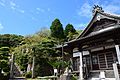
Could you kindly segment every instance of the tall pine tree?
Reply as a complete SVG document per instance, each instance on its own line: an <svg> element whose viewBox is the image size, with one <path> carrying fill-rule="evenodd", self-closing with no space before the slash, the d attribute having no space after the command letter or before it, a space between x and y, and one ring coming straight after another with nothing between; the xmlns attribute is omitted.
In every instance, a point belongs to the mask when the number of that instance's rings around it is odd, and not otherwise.
<svg viewBox="0 0 120 80"><path fill-rule="evenodd" d="M76 38L77 35L75 34L78 34L76 30L75 29L72 24L67 24L65 28L65 31L64 32L67 39L67 41L71 40Z"/></svg>
<svg viewBox="0 0 120 80"><path fill-rule="evenodd" d="M60 40L63 39L64 39L65 35L64 37L64 32L63 27L59 19L55 19L52 23L50 27L51 32L51 36L55 38Z"/></svg>
<svg viewBox="0 0 120 80"><path fill-rule="evenodd" d="M67 37L69 33L76 33L76 31L72 24L67 24L67 26L65 28L65 34Z"/></svg>

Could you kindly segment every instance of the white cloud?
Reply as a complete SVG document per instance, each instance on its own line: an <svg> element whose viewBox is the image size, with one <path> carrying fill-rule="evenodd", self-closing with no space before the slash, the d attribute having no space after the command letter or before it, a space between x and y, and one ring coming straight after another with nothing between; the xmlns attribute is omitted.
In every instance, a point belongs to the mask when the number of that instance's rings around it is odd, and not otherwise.
<svg viewBox="0 0 120 80"><path fill-rule="evenodd" d="M25 11L21 9L18 9L19 12L24 13L25 13Z"/></svg>
<svg viewBox="0 0 120 80"><path fill-rule="evenodd" d="M13 10L17 9L15 7L11 6L11 9Z"/></svg>
<svg viewBox="0 0 120 80"><path fill-rule="evenodd" d="M2 24L0 22L0 31L4 28Z"/></svg>
<svg viewBox="0 0 120 80"><path fill-rule="evenodd" d="M45 10L40 8L36 8L36 10L43 13L44 11L45 13Z"/></svg>
<svg viewBox="0 0 120 80"><path fill-rule="evenodd" d="M91 7L89 3L87 2L88 3L84 3L78 12L78 15L88 17L90 17L91 13Z"/></svg>
<svg viewBox="0 0 120 80"><path fill-rule="evenodd" d="M5 1L6 0L0 0L0 5L4 7L6 6Z"/></svg>
<svg viewBox="0 0 120 80"><path fill-rule="evenodd" d="M0 1L5 2L5 0L0 0Z"/></svg>
<svg viewBox="0 0 120 80"><path fill-rule="evenodd" d="M39 14L39 12L36 12L36 14Z"/></svg>
<svg viewBox="0 0 120 80"><path fill-rule="evenodd" d="M10 3L10 8L13 10L15 10L17 7L16 3L15 3L11 1L10 1L9 5Z"/></svg>
<svg viewBox="0 0 120 80"><path fill-rule="evenodd" d="M36 14L45 13L46 12L50 12L52 10L49 8L44 8L46 9L40 8L36 8L35 12L36 10ZM33 11L32 10L32 12L33 12Z"/></svg>
<svg viewBox="0 0 120 80"><path fill-rule="evenodd" d="M107 12L109 12L114 13L118 11L120 11L120 7L115 5L109 5L103 9Z"/></svg>
<svg viewBox="0 0 120 80"><path fill-rule="evenodd" d="M10 1L10 5L12 6L16 6L16 4L14 2Z"/></svg>
<svg viewBox="0 0 120 80"><path fill-rule="evenodd" d="M78 24L78 26L82 27L86 27L88 25L84 23L80 23L82 24Z"/></svg>
<svg viewBox="0 0 120 80"><path fill-rule="evenodd" d="M15 12L25 13L25 10L21 9L20 10L19 4L18 6L15 2L11 1L10 0L9 5L12 10L17 11Z"/></svg>
<svg viewBox="0 0 120 80"><path fill-rule="evenodd" d="M39 11L40 9L41 8L37 8L35 9Z"/></svg>
<svg viewBox="0 0 120 80"><path fill-rule="evenodd" d="M51 11L50 7L49 9L48 7L47 11Z"/></svg>
<svg viewBox="0 0 120 80"><path fill-rule="evenodd" d="M103 10L106 12L115 13L120 11L120 5L119 7L120 3L120 2L116 3L116 1L111 2L111 3L106 1L106 4L102 4Z"/></svg>
<svg viewBox="0 0 120 80"><path fill-rule="evenodd" d="M74 26L78 29L83 29L88 25L85 23L81 23L79 24L75 24Z"/></svg>
<svg viewBox="0 0 120 80"><path fill-rule="evenodd" d="M0 2L0 5L4 7L6 5L2 2Z"/></svg>
<svg viewBox="0 0 120 80"><path fill-rule="evenodd" d="M91 0L93 4L97 5L102 1L99 0Z"/></svg>
<svg viewBox="0 0 120 80"><path fill-rule="evenodd" d="M36 18L32 16L31 15L31 19L35 21L38 21L37 18Z"/></svg>
<svg viewBox="0 0 120 80"><path fill-rule="evenodd" d="M80 16L87 17L88 18L92 16L92 11L93 5L98 5L102 7L105 12L114 13L120 13L120 8L119 4L120 6L120 1L118 0L105 1L99 0L92 0L92 2L86 2L78 9L77 10L77 14Z"/></svg>

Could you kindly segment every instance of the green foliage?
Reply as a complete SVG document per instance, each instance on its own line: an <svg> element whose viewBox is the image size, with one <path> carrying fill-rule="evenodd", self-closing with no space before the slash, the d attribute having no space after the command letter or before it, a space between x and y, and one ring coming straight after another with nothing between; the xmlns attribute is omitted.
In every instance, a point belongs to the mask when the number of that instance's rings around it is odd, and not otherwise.
<svg viewBox="0 0 120 80"><path fill-rule="evenodd" d="M72 24L68 24L65 29L65 32L62 25L59 19L55 19L52 23L50 27L50 30L46 29L42 29L38 32L32 35L26 36L25 37L20 35L8 34L0 35L0 75L3 70L5 73L9 73L9 58L11 54L15 54L15 61L22 71L26 71L27 70L27 66L29 63L32 64L32 60L34 56L35 58L35 75L37 76L52 75L53 71L53 68L61 69L61 67L67 67L69 62L67 61L61 61L63 60L61 56L60 51L59 52L55 50L56 45L64 43L65 39L67 38L66 42L67 41L74 39L78 36L78 34ZM31 77L31 73L27 73L26 76L27 77ZM65 53L64 55L66 55Z"/></svg>
<svg viewBox="0 0 120 80"><path fill-rule="evenodd" d="M30 71L31 72L27 72L25 75L26 78L31 78L32 76L32 72Z"/></svg>
<svg viewBox="0 0 120 80"><path fill-rule="evenodd" d="M35 76L49 76L53 74L53 70L52 66L48 63L48 58L37 58L36 56L35 61Z"/></svg>
<svg viewBox="0 0 120 80"><path fill-rule="evenodd" d="M52 67L53 65L53 68L57 68L58 69L64 67L62 68L66 68L69 64L69 62L68 61L58 60L60 59L56 59L52 61L49 61L49 63Z"/></svg>
<svg viewBox="0 0 120 80"><path fill-rule="evenodd" d="M9 59L11 54L12 54L12 53L14 49L14 47L15 47L20 44L23 39L23 36L11 34L2 34L4 35L0 35L0 75L2 71L3 73L4 71L3 75L6 76L4 75L9 75L10 67Z"/></svg>
<svg viewBox="0 0 120 80"><path fill-rule="evenodd" d="M0 35L0 47L6 46L9 47L15 47L22 41L23 37L23 36L11 34L3 34L5 35Z"/></svg>
<svg viewBox="0 0 120 80"><path fill-rule="evenodd" d="M78 35L78 33L74 34L76 33L72 33L70 31L67 37L67 41L69 41L75 39L76 39L76 38Z"/></svg>
<svg viewBox="0 0 120 80"><path fill-rule="evenodd" d="M77 30L78 33L81 34L83 30Z"/></svg>
<svg viewBox="0 0 120 80"><path fill-rule="evenodd" d="M58 39L64 39L65 35L64 37L64 33L62 25L59 19L55 19L52 23L50 27L51 32L51 36Z"/></svg>
<svg viewBox="0 0 120 80"><path fill-rule="evenodd" d="M9 73L9 47L1 47L0 50L0 67L1 71L0 69L0 75L2 70L3 71Z"/></svg>
<svg viewBox="0 0 120 80"><path fill-rule="evenodd" d="M72 24L67 24L66 28L65 26L65 31L64 32L66 36L68 42L69 41L75 39L78 35L77 31L75 29Z"/></svg>
<svg viewBox="0 0 120 80"><path fill-rule="evenodd" d="M67 26L65 28L65 34L67 37L69 33L73 33L76 34L76 31L72 24L67 24Z"/></svg>
<svg viewBox="0 0 120 80"><path fill-rule="evenodd" d="M22 71L25 71L27 68L28 61L30 60L29 56L27 55L29 55L31 50L29 45L26 44L16 47L14 52L15 56L15 61L19 66Z"/></svg>
<svg viewBox="0 0 120 80"><path fill-rule="evenodd" d="M73 75L71 76L71 80L77 80L77 76Z"/></svg>
<svg viewBox="0 0 120 80"><path fill-rule="evenodd" d="M5 75L4 74L0 74L0 80L9 80L9 74Z"/></svg>
<svg viewBox="0 0 120 80"><path fill-rule="evenodd" d="M25 71L27 67L27 64L30 63L32 64L33 55L35 58L35 75L38 76L48 75L49 73L49 75L53 73L49 71L46 70L52 70L52 66L48 63L49 59L53 57L51 56L55 56L56 52L55 54L55 49L53 48L55 45L54 39L53 41L50 37L51 36L46 34L48 33L44 32L48 30L43 30L39 32L38 33L31 36L29 36L25 37L23 42L25 43L23 44L22 44L15 48L14 52L16 57L16 60L15 60L18 65L20 66L21 70L24 70Z"/></svg>
<svg viewBox="0 0 120 80"><path fill-rule="evenodd" d="M36 33L36 35L41 36L43 39L43 37L47 37L50 36L51 33L49 29L45 28L41 28L41 30Z"/></svg>

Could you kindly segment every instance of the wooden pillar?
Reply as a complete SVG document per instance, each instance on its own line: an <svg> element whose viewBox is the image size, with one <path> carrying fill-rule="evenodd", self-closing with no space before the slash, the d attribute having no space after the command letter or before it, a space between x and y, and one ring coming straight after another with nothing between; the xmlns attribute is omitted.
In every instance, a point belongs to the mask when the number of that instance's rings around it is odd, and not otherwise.
<svg viewBox="0 0 120 80"><path fill-rule="evenodd" d="M119 45L115 45L115 47L117 55L118 62L120 65L120 50Z"/></svg>
<svg viewBox="0 0 120 80"><path fill-rule="evenodd" d="M80 54L80 63L79 72L80 70L79 76L79 80L83 80L83 66L82 55L82 51Z"/></svg>
<svg viewBox="0 0 120 80"><path fill-rule="evenodd" d="M117 67L117 63L113 63L113 67L115 78L115 80L120 80L119 77L118 68Z"/></svg>
<svg viewBox="0 0 120 80"><path fill-rule="evenodd" d="M10 70L10 79L13 79L14 77L14 54L12 54L11 60L10 64L11 63L10 67L11 65Z"/></svg>
<svg viewBox="0 0 120 80"><path fill-rule="evenodd" d="M33 61L32 68L32 78L34 78L34 71L35 61L35 57L33 57Z"/></svg>
<svg viewBox="0 0 120 80"><path fill-rule="evenodd" d="M64 62L64 54L63 56L64 52L64 43L62 43L62 70L63 68L64 63L63 65Z"/></svg>
<svg viewBox="0 0 120 80"><path fill-rule="evenodd" d="M114 73L116 80L119 80L119 74L118 70L117 63L113 63L113 67ZM120 65L120 50L119 45L115 45L116 53L117 53L117 57L119 65Z"/></svg>
<svg viewBox="0 0 120 80"><path fill-rule="evenodd" d="M91 65L87 63L87 58L89 57L85 57L85 62L83 61L84 62L83 66L84 64L83 69L84 67L85 71L86 72L82 71L86 74L84 76L87 78L89 74L89 70L88 65ZM83 56L86 56L84 55L89 56L90 52L88 51L83 51Z"/></svg>
<svg viewBox="0 0 120 80"><path fill-rule="evenodd" d="M70 58L70 64L71 62L70 67L73 72L73 60L74 59Z"/></svg>
<svg viewBox="0 0 120 80"><path fill-rule="evenodd" d="M90 52L89 51L90 55L90 61L91 71L93 69L92 66L92 56Z"/></svg>

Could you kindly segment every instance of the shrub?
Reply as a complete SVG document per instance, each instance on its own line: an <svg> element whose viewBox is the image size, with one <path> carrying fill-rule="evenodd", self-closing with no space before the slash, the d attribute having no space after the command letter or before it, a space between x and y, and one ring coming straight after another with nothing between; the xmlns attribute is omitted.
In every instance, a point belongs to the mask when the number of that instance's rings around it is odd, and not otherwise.
<svg viewBox="0 0 120 80"><path fill-rule="evenodd" d="M25 75L26 78L31 78L32 76L32 72L30 71L31 72L27 72Z"/></svg>
<svg viewBox="0 0 120 80"><path fill-rule="evenodd" d="M73 75L71 76L71 80L77 80L77 76Z"/></svg>

